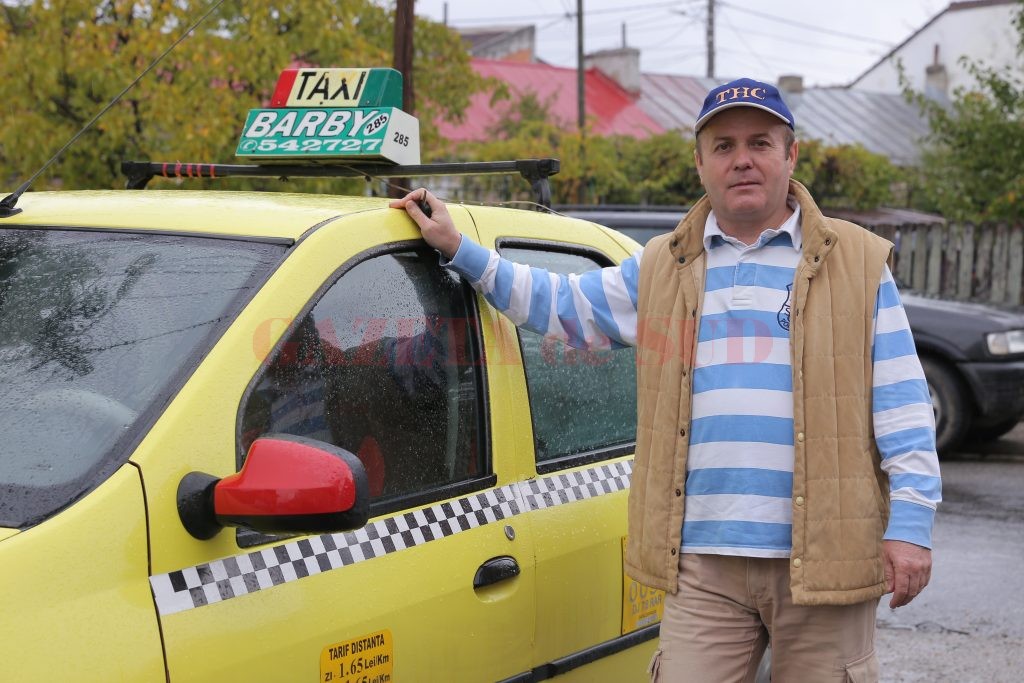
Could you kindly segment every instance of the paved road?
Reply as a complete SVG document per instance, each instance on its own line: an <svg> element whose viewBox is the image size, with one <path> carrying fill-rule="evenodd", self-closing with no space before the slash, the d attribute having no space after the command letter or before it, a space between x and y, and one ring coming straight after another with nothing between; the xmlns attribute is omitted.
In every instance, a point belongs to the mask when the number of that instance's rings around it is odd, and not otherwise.
<svg viewBox="0 0 1024 683"><path fill-rule="evenodd" d="M934 533L934 564L931 585L912 605L891 611L884 597L878 612L878 649L885 682L1018 683L1024 680L1024 422L1002 440L942 460L944 502L940 505Z"/></svg>

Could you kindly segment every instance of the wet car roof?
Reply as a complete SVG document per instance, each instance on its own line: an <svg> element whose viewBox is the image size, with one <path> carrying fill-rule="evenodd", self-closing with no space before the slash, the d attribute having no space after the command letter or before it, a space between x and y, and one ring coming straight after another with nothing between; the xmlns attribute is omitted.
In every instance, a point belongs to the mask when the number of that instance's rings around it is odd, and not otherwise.
<svg viewBox="0 0 1024 683"><path fill-rule="evenodd" d="M24 195L18 205L22 212L0 221L0 227L34 226L89 227L167 231L256 238L297 239L305 232L323 221L362 211L386 208L388 200L383 198L256 192L150 190L143 191L111 190L93 191L31 192Z"/></svg>

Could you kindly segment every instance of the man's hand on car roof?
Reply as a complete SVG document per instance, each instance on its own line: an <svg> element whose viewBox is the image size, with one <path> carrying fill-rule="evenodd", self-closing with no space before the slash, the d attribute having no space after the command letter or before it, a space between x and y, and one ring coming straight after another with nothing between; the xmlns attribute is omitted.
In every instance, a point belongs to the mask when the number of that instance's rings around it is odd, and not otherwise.
<svg viewBox="0 0 1024 683"><path fill-rule="evenodd" d="M419 188L412 191L402 198L394 200L388 205L392 208L404 208L420 229L422 234L428 245L437 250L449 261L458 250L462 236L455 227L444 203L424 188ZM431 211L429 217L421 207L421 202L425 202Z"/></svg>

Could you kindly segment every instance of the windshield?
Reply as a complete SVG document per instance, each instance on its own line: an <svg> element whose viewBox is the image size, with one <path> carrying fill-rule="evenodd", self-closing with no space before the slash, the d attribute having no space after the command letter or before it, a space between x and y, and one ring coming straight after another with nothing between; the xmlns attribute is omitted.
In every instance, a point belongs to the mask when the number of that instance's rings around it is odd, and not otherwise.
<svg viewBox="0 0 1024 683"><path fill-rule="evenodd" d="M193 360L211 345L284 250L280 245L185 236L81 231L0 229L0 363L4 377L0 387L0 526L26 527L60 510L100 483L124 462L155 416L193 367Z"/></svg>

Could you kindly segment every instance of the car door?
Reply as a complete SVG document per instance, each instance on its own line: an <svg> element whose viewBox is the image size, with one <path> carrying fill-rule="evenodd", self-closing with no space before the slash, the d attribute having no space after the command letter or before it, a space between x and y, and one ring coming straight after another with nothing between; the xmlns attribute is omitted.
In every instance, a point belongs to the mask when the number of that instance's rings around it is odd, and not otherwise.
<svg viewBox="0 0 1024 683"><path fill-rule="evenodd" d="M531 540L514 515L518 509L506 462L491 454L487 394L506 389L484 363L474 297L456 275L439 267L436 253L426 248L404 213L373 210L345 218L315 230L297 246L216 347L169 410L166 428L140 458L153 511L153 589L164 635L170 680L322 681L497 680L527 669L533 633L533 577ZM201 470L221 477L237 470L251 441L265 433L293 434L331 443L357 454L367 471L372 496L370 524L351 533L283 538L224 530L208 542L188 537L176 518L174 488L188 471ZM458 224L472 235L466 212L452 209Z"/></svg>
<svg viewBox="0 0 1024 683"><path fill-rule="evenodd" d="M529 408L510 414L518 436L516 445L530 474L523 493L536 549L537 577L535 674L541 676L568 674L562 680L643 680L660 616L661 595L623 576L622 556L626 527L626 505L635 439L636 410L635 359L633 350L580 351L526 330L515 330L505 321L507 333L518 339L520 365L510 367L515 402ZM483 244L495 247L504 258L559 273L580 273L620 262L629 254L597 227L519 211L519 220L474 208Z"/></svg>

